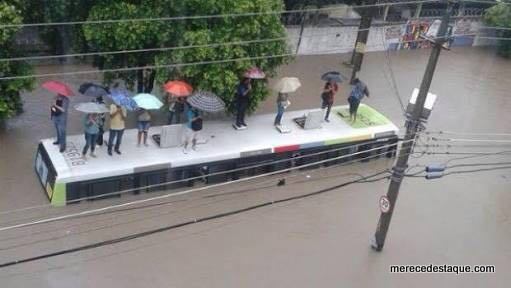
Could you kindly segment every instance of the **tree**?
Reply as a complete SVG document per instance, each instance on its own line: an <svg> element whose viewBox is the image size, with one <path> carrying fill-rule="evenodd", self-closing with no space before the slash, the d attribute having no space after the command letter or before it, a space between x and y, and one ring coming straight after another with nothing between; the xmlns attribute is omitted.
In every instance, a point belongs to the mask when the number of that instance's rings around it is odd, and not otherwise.
<svg viewBox="0 0 511 288"><path fill-rule="evenodd" d="M504 3L500 3L494 6L493 6L486 10L484 17L485 23L490 26L511 28L511 5ZM511 41L504 40L500 40L498 46L498 53L505 57L511 57ZM510 38L511 36L511 30L497 30L497 37Z"/></svg>
<svg viewBox="0 0 511 288"><path fill-rule="evenodd" d="M264 59L265 56L283 55L289 53L286 40L280 40L240 45L226 45L177 50L157 55L159 65L171 65L177 63L192 63L222 61L231 59L260 57L261 59L244 60L210 64L198 64L181 66L160 70L157 78L160 83L172 78L180 78L190 82L195 89L210 91L218 95L228 103L232 103L236 87L244 71L251 67L256 66L262 69L270 77L275 75L276 69L287 61L288 57L276 57ZM262 15L231 17L194 19L180 22L181 28L179 40L179 46L204 45L215 43L240 42L262 39L271 39L285 37L286 31L280 20L280 14L260 14ZM282 0L183 0L178 8L180 15L207 15L234 14L252 12L271 12L284 10ZM252 98L249 109L253 112L258 104L265 99L269 92L265 80L256 80L253 85Z"/></svg>
<svg viewBox="0 0 511 288"><path fill-rule="evenodd" d="M105 24L88 24L83 26L84 37L93 51L109 51L143 49L163 47L172 43L175 30L168 21L128 21ZM93 6L87 19L88 21L114 19L133 19L162 17L172 12L171 5L163 2L174 2L154 0L148 3L144 1L111 1L103 1L103 2ZM101 69L112 69L151 66L155 64L155 57L160 52L143 52L141 53L130 53L103 55L96 57L94 65ZM147 69L105 73L105 82L110 83L116 79L123 79L129 88L133 88L136 83L138 92L151 92L156 74L155 69Z"/></svg>
<svg viewBox="0 0 511 288"><path fill-rule="evenodd" d="M20 95L21 91L32 89L34 80L30 77L25 79L0 80L0 122L22 112L22 103ZM20 3L15 0L5 0L0 3L0 25L17 24L21 24L23 20L21 15L21 11L17 8ZM9 58L17 56L16 49L14 45L14 37L16 33L20 28L18 27L2 27L0 30L0 58ZM17 61L0 61L0 77L21 76L30 75L32 72L31 66L25 62Z"/></svg>

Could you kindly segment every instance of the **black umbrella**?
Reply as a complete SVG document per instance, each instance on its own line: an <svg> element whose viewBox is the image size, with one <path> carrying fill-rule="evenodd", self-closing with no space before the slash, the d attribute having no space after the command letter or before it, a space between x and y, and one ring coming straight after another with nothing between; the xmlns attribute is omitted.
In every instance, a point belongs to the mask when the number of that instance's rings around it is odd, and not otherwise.
<svg viewBox="0 0 511 288"><path fill-rule="evenodd" d="M100 85L88 82L84 83L80 86L78 91L82 94L87 96L94 97L100 97L105 96L109 94L108 90L109 89L105 87Z"/></svg>
<svg viewBox="0 0 511 288"><path fill-rule="evenodd" d="M347 80L348 78L343 75L339 72L335 71L331 71L326 73L321 76L321 79L325 81L330 82L332 81L337 83L341 83Z"/></svg>

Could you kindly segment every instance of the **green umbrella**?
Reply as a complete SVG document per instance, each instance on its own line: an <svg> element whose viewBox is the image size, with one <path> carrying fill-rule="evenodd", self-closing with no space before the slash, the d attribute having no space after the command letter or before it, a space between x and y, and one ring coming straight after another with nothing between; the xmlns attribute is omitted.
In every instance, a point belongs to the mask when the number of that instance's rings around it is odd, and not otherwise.
<svg viewBox="0 0 511 288"><path fill-rule="evenodd" d="M155 96L150 94L144 93L140 93L142 94L137 94L133 99L137 104L138 107L148 110L155 110L160 109L164 104Z"/></svg>

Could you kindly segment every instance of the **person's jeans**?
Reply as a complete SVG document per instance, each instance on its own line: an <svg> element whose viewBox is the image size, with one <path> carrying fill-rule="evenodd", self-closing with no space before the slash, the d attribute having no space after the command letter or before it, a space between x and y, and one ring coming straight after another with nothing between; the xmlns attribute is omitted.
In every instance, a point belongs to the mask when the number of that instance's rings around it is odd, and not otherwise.
<svg viewBox="0 0 511 288"><path fill-rule="evenodd" d="M120 146L122 141L122 138L124 130L114 130L110 129L109 132L108 151L111 152L115 140L115 151L119 151Z"/></svg>
<svg viewBox="0 0 511 288"><path fill-rule="evenodd" d="M279 103L278 105L277 103L277 114L275 120L274 125L281 125L281 120L285 110L284 106Z"/></svg>
<svg viewBox="0 0 511 288"><path fill-rule="evenodd" d="M326 108L327 109L324 120L328 120L332 105L333 104L326 103L328 102L323 102L321 108L324 109Z"/></svg>
<svg viewBox="0 0 511 288"><path fill-rule="evenodd" d="M245 120L245 116L246 110L248 106L248 102L246 101L239 101L238 99L237 104L237 116L236 125L239 126L244 125L246 124L244 118Z"/></svg>
<svg viewBox="0 0 511 288"><path fill-rule="evenodd" d="M57 137L57 141L59 145L61 151L64 151L66 148L66 119L62 117L54 117L53 120L55 125Z"/></svg>
<svg viewBox="0 0 511 288"><path fill-rule="evenodd" d="M85 136L86 144L83 149L82 154L85 155L90 147L91 152L92 154L95 150L96 143L98 134L93 134L85 133Z"/></svg>

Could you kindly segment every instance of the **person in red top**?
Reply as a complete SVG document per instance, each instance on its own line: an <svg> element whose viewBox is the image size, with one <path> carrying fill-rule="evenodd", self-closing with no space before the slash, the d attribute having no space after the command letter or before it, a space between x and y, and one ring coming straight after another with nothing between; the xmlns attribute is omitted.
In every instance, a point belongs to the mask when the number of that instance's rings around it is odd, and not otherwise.
<svg viewBox="0 0 511 288"><path fill-rule="evenodd" d="M322 103L321 108L323 109L327 109L324 120L329 123L329 115L334 101L334 97L338 90L339 89L337 83L333 82L327 82L324 87L324 90L321 96L322 98Z"/></svg>

